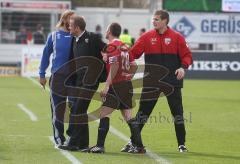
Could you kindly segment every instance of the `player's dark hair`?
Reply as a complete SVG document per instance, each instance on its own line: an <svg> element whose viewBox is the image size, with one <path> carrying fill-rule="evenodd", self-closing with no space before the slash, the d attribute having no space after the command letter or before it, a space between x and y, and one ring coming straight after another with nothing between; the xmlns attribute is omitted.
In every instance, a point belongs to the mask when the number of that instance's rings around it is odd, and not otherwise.
<svg viewBox="0 0 240 164"><path fill-rule="evenodd" d="M116 23L112 23L109 27L110 32L112 35L113 36L118 38L120 36L121 32L121 28L120 24Z"/></svg>
<svg viewBox="0 0 240 164"><path fill-rule="evenodd" d="M146 29L145 28L141 28L140 31L144 33L146 32Z"/></svg>
<svg viewBox="0 0 240 164"><path fill-rule="evenodd" d="M128 29L124 29L123 32L123 34L128 34Z"/></svg>

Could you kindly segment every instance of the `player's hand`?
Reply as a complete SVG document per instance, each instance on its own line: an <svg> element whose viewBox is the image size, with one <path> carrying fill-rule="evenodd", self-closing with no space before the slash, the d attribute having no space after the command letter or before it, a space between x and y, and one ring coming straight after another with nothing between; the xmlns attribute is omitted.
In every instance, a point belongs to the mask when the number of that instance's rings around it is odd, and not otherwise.
<svg viewBox="0 0 240 164"><path fill-rule="evenodd" d="M103 90L100 92L100 96L103 98L105 98L108 92L109 88L109 86L105 86Z"/></svg>
<svg viewBox="0 0 240 164"><path fill-rule="evenodd" d="M184 78L185 74L185 70L182 68L180 68L175 71L175 75L176 75L178 80L180 80Z"/></svg>
<svg viewBox="0 0 240 164"><path fill-rule="evenodd" d="M107 53L101 52L103 61L106 63L107 61Z"/></svg>
<svg viewBox="0 0 240 164"><path fill-rule="evenodd" d="M47 82L46 78L41 78L40 77L39 82L42 86L45 90L46 81Z"/></svg>

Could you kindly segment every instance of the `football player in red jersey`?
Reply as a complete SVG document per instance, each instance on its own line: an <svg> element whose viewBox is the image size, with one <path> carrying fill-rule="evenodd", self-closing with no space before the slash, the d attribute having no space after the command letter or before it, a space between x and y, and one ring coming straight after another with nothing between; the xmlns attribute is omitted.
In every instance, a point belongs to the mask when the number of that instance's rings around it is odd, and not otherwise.
<svg viewBox="0 0 240 164"><path fill-rule="evenodd" d="M100 93L103 100L103 103L100 109L100 122L98 130L98 135L97 142L96 146L93 146L89 151L93 153L105 153L104 145L107 134L109 130L109 115L116 109L120 109L122 115L129 126L133 140L132 148L127 152L132 153L145 153L146 151L142 143L141 137L139 129L139 125L137 124L135 119L132 119L132 114L131 110L132 106L132 98L133 94L132 92L133 88L132 86L131 79L137 69L137 66L133 59L128 56L127 48L119 39L121 32L121 26L117 23L112 23L107 27L106 37L109 42L107 46L103 55L106 59L108 76L104 89Z"/></svg>
<svg viewBox="0 0 240 164"><path fill-rule="evenodd" d="M170 110L174 118L174 122L179 152L186 152L187 150L185 143L185 137L186 133L185 129L183 113L182 96L181 90L183 86L183 79L185 75L185 71L192 63L192 55L189 49L183 36L179 33L168 26L169 20L169 15L167 11L163 10L158 10L154 13L152 22L154 27L154 29L144 33L136 42L133 47L129 50L129 54L135 59L140 57L145 54L144 58L145 62L145 75L149 72L154 72L155 67L150 66L153 65L161 67L165 67L169 72L161 81L164 83L170 84L174 89L172 93L167 95L166 96ZM158 95L155 99L148 100L141 98L138 112L136 116L136 120L139 120L139 126L141 130L152 112L157 102L161 92L160 91ZM148 81L144 77L143 84L142 95L147 92L151 91ZM128 151L131 145L130 141L121 151ZM153 73L154 79L157 79L158 75Z"/></svg>

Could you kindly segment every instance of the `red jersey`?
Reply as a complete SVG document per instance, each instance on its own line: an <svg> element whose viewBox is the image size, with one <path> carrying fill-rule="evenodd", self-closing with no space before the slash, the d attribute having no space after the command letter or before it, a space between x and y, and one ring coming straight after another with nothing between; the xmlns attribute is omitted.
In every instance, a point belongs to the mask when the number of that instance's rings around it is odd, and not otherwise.
<svg viewBox="0 0 240 164"><path fill-rule="evenodd" d="M139 38L131 49L130 49L129 53L134 59L139 58L144 52L145 56L145 64L155 64L160 65L165 67L169 70L169 74L162 81L167 82L177 87L181 87L184 85L183 84L182 80L177 80L175 73L176 70L181 67L185 69L187 69L192 63L192 55L190 49L189 49L183 36L179 33L168 27L168 28L163 34L159 34L155 29L149 31L145 33Z"/></svg>
<svg viewBox="0 0 240 164"><path fill-rule="evenodd" d="M120 64L119 65L119 67L117 73L114 78L112 82L113 83L118 83L122 81L126 81L131 80L131 77L129 73L128 72L130 64L130 63L135 60L127 54L129 53L121 50L121 47L125 46L123 42L122 42L118 39L114 39L113 41L108 44L108 47L114 51L108 53L107 56L107 62L106 66L108 75L109 75L111 64L116 63Z"/></svg>

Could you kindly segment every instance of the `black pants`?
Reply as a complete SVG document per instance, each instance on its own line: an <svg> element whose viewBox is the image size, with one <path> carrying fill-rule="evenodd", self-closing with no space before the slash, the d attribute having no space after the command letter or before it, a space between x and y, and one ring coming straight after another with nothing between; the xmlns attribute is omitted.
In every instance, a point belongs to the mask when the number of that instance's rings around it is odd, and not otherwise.
<svg viewBox="0 0 240 164"><path fill-rule="evenodd" d="M171 113L174 118L174 122L176 135L178 144L181 145L185 144L185 137L186 133L185 128L183 114L183 110L182 99L181 88L174 88L174 92L171 95L167 96L167 99L168 103ZM144 100L146 101L140 100L140 105L139 110L136 115L137 120L138 120L140 125L139 126L139 127L141 131L143 127L150 115L158 100L157 99L155 100ZM142 92L145 92L144 88Z"/></svg>
<svg viewBox="0 0 240 164"><path fill-rule="evenodd" d="M91 92L86 92L86 94L81 94L84 96L80 96L83 98L75 98L72 112L70 118L70 123L73 128L70 133L67 134L71 137L70 138L69 143L67 144L77 146L80 148L85 148L89 146L89 131L88 120L87 111L92 98L94 94L98 87L99 83L95 84L97 85L89 86L84 86L83 84L79 83L77 83L77 87L80 87L86 89L91 90Z"/></svg>

